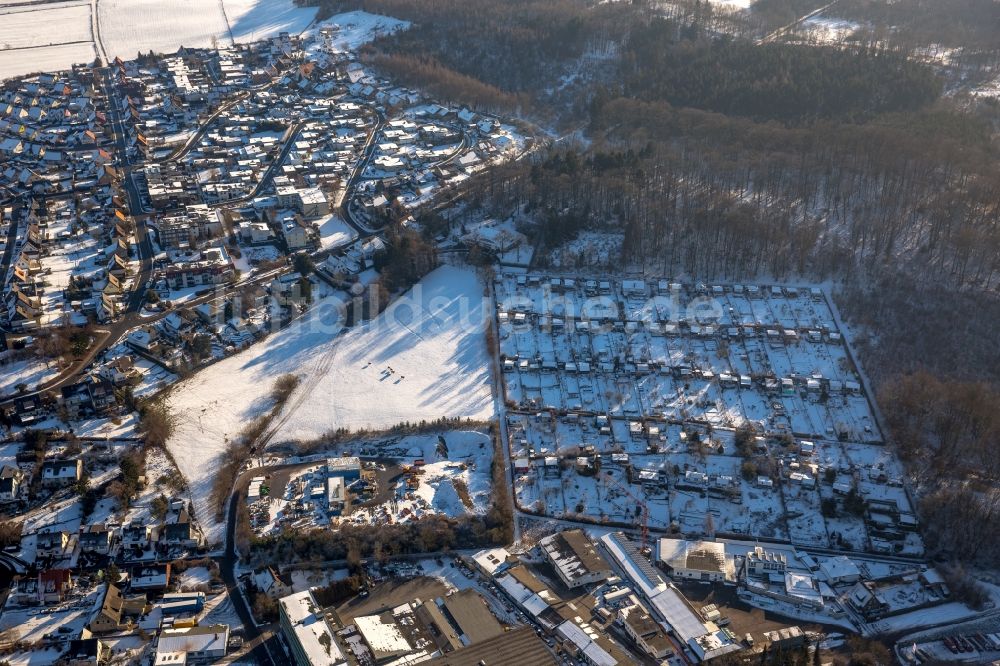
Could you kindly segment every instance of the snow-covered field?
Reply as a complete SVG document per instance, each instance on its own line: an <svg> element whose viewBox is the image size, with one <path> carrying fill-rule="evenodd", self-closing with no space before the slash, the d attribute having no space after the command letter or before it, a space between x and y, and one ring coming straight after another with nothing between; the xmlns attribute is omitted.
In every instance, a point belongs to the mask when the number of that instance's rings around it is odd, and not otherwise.
<svg viewBox="0 0 1000 666"><path fill-rule="evenodd" d="M37 72L65 69L76 63L90 63L96 58L92 32L91 7L86 3L76 2L26 6L28 5L6 6L0 9L0 79Z"/></svg>
<svg viewBox="0 0 1000 666"><path fill-rule="evenodd" d="M65 70L74 64L94 62L100 50L94 45L97 38L108 58L134 58L140 52L173 53L182 46L206 48L267 39L283 33L301 34L314 24L317 8L296 6L291 0L100 0L94 17L91 2L71 2L39 5L13 0L0 11L0 80L35 72ZM392 18L355 11L334 16L324 23L341 27L326 47L334 51L353 50L377 36L405 28L409 23Z"/></svg>
<svg viewBox="0 0 1000 666"><path fill-rule="evenodd" d="M332 214L318 221L322 248L329 249L340 247L346 245L356 239L358 235L356 231L351 227L337 214Z"/></svg>
<svg viewBox="0 0 1000 666"><path fill-rule="evenodd" d="M409 27L409 22L382 15L377 15L362 11L353 11L334 15L322 23L326 25L337 25L340 29L331 40L329 47L336 52L352 51L379 36L390 34L396 31Z"/></svg>
<svg viewBox="0 0 1000 666"><path fill-rule="evenodd" d="M377 319L347 332L337 344L308 350L321 372L306 375L282 414L283 425L276 439L300 439L317 437L334 428L384 427L404 421L432 420L444 416L454 417L489 418L493 409L489 385L487 350L483 335L485 297L482 285L473 270L447 266L434 270L410 292L391 304Z"/></svg>
<svg viewBox="0 0 1000 666"><path fill-rule="evenodd" d="M291 0L224 0L224 7L233 40L240 43L247 43L279 35L282 31L298 35L314 21L316 8L296 6Z"/></svg>
<svg viewBox="0 0 1000 666"><path fill-rule="evenodd" d="M333 296L318 303L303 319L242 353L221 361L177 385L170 393L169 403L179 422L168 446L191 487L195 509L210 543L222 539L222 525L214 525L208 503L217 457L245 424L271 407L269 395L276 378L289 372L299 375L301 382L276 422L277 440L313 438L336 428L384 427L404 421L432 420L442 416L484 418L492 416L493 407L489 383L487 351L482 330L484 299L482 285L473 270L443 266L427 276L374 321L339 335L339 299Z"/></svg>
<svg viewBox="0 0 1000 666"><path fill-rule="evenodd" d="M86 4L71 4L69 5L46 5L44 9L31 7L21 7L14 9L0 9L0 49L17 49L91 40L90 17L90 6Z"/></svg>
<svg viewBox="0 0 1000 666"><path fill-rule="evenodd" d="M32 73L69 69L73 64L93 62L96 56L93 44L89 42L81 42L36 48L9 50L0 50L0 80Z"/></svg>
<svg viewBox="0 0 1000 666"><path fill-rule="evenodd" d="M120 57L124 59L134 58L140 52L172 53L181 46L194 47L211 47L214 39L219 44L228 44L228 26L222 3L216 0L102 0L99 4L99 18L102 42L109 58Z"/></svg>
<svg viewBox="0 0 1000 666"><path fill-rule="evenodd" d="M7 396L12 395L16 392L19 385L24 384L30 390L36 386L58 375L59 371L56 367L47 367L44 362L33 359L28 359L9 363L0 361L0 396Z"/></svg>
<svg viewBox="0 0 1000 666"><path fill-rule="evenodd" d="M285 31L294 34L302 32L314 19L316 10L312 8L298 8L289 0L102 0L99 6L101 37L109 57L133 58L139 52L153 51L171 53L182 47L207 47L266 39Z"/></svg>
<svg viewBox="0 0 1000 666"><path fill-rule="evenodd" d="M290 0L102 0L97 5L97 16L92 18L91 4L83 2L36 6L26 5L0 10L0 79L36 72L67 69L75 63L91 63L96 57L94 26L108 57L133 58L140 52L172 53L182 46L201 47L221 46L270 38L282 32L301 33L314 21L316 8L297 7Z"/></svg>

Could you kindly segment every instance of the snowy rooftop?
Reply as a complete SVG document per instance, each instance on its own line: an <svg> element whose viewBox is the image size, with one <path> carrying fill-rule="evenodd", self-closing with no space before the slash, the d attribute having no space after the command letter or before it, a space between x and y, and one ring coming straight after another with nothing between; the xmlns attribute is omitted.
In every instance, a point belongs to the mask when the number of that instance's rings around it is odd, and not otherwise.
<svg viewBox="0 0 1000 666"><path fill-rule="evenodd" d="M344 657L333 637L333 632L321 614L321 610L310 591L306 590L283 598L279 602L283 611L287 618L297 641L303 652L313 664L331 663L336 664L345 663Z"/></svg>
<svg viewBox="0 0 1000 666"><path fill-rule="evenodd" d="M409 652L412 648L394 620L384 621L381 615L355 617L354 624L372 650L377 659Z"/></svg>
<svg viewBox="0 0 1000 666"><path fill-rule="evenodd" d="M540 544L548 557L559 570L563 578L568 581L573 581L589 574L608 570L608 564L597 552L594 546L581 530L570 530L552 535L541 540Z"/></svg>
<svg viewBox="0 0 1000 666"><path fill-rule="evenodd" d="M830 558L822 562L820 566L822 572L826 575L828 580L836 581L836 580L859 576L860 572L856 564L846 556L837 556L839 557Z"/></svg>
<svg viewBox="0 0 1000 666"><path fill-rule="evenodd" d="M505 548L496 548L492 549L485 549L476 553L473 557L474 561L486 572L491 575L505 567L510 554Z"/></svg>
<svg viewBox="0 0 1000 666"><path fill-rule="evenodd" d="M169 660L176 655L186 655L193 652L204 653L214 653L220 651L224 654L227 646L229 635L229 627L225 625L209 625L186 628L174 629L165 629L161 632L157 645L157 651L156 664L176 663Z"/></svg>

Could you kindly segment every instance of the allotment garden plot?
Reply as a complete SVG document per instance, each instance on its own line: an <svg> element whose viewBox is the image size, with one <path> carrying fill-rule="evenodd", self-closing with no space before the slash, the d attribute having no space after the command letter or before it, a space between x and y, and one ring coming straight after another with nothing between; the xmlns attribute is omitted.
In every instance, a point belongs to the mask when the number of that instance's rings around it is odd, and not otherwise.
<svg viewBox="0 0 1000 666"><path fill-rule="evenodd" d="M923 551L897 459L884 446L859 371L851 357L824 293L817 288L747 285L690 286L662 281L594 280L534 275L502 275L495 280L498 341L517 498L521 509L554 516L702 534L715 532L784 540L819 547L914 553Z"/></svg>

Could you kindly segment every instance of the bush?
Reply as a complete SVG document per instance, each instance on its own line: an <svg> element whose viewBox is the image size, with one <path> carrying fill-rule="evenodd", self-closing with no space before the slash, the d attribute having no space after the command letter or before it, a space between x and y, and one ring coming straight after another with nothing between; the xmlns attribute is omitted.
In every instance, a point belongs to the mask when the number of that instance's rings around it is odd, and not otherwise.
<svg viewBox="0 0 1000 666"><path fill-rule="evenodd" d="M277 603L270 597L266 594L261 592L251 592L251 604L253 615L260 623L271 623L278 620L278 610Z"/></svg>
<svg viewBox="0 0 1000 666"><path fill-rule="evenodd" d="M150 506L150 514L157 520L162 520L166 515L169 505L169 500L165 495L160 494L151 501Z"/></svg>
<svg viewBox="0 0 1000 666"><path fill-rule="evenodd" d="M19 545L22 532L22 522L18 521L0 521L0 548Z"/></svg>
<svg viewBox="0 0 1000 666"><path fill-rule="evenodd" d="M294 269L303 276L307 276L315 270L315 265L311 257L305 253L300 253L295 255L293 262Z"/></svg>
<svg viewBox="0 0 1000 666"><path fill-rule="evenodd" d="M143 436L147 445L152 446L164 446L169 438L173 433L177 420L163 400L142 403L139 408L140 419L138 429L139 433Z"/></svg>
<svg viewBox="0 0 1000 666"><path fill-rule="evenodd" d="M953 600L961 602L975 610L984 610L991 597L986 589L970 576L960 564L949 564L938 568L944 578Z"/></svg>
<svg viewBox="0 0 1000 666"><path fill-rule="evenodd" d="M283 405L288 398L298 385L300 380L295 374L284 374L277 378L274 383L271 393L272 400L278 405Z"/></svg>

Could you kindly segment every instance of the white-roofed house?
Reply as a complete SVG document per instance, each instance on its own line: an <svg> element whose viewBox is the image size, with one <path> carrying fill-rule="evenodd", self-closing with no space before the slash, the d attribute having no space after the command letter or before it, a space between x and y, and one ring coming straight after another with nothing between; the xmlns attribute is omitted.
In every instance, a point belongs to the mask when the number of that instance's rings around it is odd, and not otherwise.
<svg viewBox="0 0 1000 666"><path fill-rule="evenodd" d="M229 638L229 625L221 624L180 628L162 629L157 644L154 666L174 666L195 662L213 663L225 656Z"/></svg>

